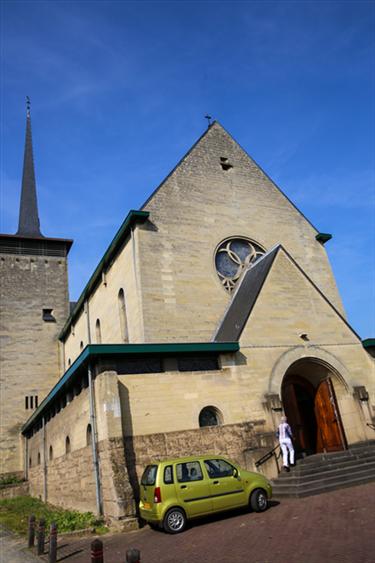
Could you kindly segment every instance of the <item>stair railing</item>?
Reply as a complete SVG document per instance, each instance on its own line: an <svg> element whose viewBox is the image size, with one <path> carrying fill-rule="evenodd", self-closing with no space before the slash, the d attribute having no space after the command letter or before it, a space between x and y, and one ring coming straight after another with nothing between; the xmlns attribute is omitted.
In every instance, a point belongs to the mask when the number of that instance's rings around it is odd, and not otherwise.
<svg viewBox="0 0 375 563"><path fill-rule="evenodd" d="M255 466L257 469L262 465L273 457L274 457L277 468L277 472L280 473L280 469L278 460L281 456L281 453L280 444L277 444L273 449L268 452L258 460L255 462ZM278 452L277 454L277 450L279 450Z"/></svg>

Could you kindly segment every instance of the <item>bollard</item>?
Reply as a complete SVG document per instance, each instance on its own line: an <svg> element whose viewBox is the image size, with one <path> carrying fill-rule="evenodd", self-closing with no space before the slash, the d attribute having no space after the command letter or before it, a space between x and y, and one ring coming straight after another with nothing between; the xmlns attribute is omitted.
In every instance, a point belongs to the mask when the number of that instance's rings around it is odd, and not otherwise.
<svg viewBox="0 0 375 563"><path fill-rule="evenodd" d="M28 548L34 547L35 537L35 515L30 515L28 525Z"/></svg>
<svg viewBox="0 0 375 563"><path fill-rule="evenodd" d="M91 542L91 563L104 563L103 548L103 544L101 540L97 539L95 539L95 540Z"/></svg>
<svg viewBox="0 0 375 563"><path fill-rule="evenodd" d="M131 549L126 552L126 563L140 563L140 551L137 549Z"/></svg>
<svg viewBox="0 0 375 563"><path fill-rule="evenodd" d="M50 529L49 548L49 560L48 558L49 563L56 563L57 553L57 527L56 523L51 523Z"/></svg>
<svg viewBox="0 0 375 563"><path fill-rule="evenodd" d="M40 519L39 522L38 532L37 545L37 555L41 555L44 554L45 533L45 519Z"/></svg>

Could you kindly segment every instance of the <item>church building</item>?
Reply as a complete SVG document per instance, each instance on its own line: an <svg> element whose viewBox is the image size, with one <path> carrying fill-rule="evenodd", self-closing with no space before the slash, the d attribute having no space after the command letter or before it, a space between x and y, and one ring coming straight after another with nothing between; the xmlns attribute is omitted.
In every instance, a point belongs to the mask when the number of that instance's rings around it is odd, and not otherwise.
<svg viewBox="0 0 375 563"><path fill-rule="evenodd" d="M100 513L113 520L125 520L136 515L139 479L145 465L152 460L207 453L226 455L247 469L255 469L257 461L277 444L275 431L284 413L292 426L298 456L338 451L374 438L375 406L374 338L362 341L348 323L325 248L332 235L321 232L308 220L218 122L213 122L140 209L128 213L71 311L69 307L67 259L72 240L43 237L39 224L30 119L28 110L19 228L15 235L0 235L1 295L2 473L24 473L29 483L30 494L61 506ZM272 458L260 469L271 478L277 473Z"/></svg>

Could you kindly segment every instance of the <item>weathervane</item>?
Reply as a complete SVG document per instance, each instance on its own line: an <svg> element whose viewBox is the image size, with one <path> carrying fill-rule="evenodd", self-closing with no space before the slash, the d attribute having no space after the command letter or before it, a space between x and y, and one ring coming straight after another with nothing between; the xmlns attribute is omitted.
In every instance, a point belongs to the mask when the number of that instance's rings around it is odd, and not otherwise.
<svg viewBox="0 0 375 563"><path fill-rule="evenodd" d="M208 122L208 126L209 128L211 124L211 120L213 118L209 115L207 114L203 117L205 117L205 120L206 118Z"/></svg>

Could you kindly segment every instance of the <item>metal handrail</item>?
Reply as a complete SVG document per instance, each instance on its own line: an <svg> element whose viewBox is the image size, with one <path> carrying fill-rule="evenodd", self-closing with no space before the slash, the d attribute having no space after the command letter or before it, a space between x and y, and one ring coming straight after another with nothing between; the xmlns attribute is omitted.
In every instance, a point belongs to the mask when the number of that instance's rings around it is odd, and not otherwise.
<svg viewBox="0 0 375 563"><path fill-rule="evenodd" d="M278 456L275 451L280 448L280 444L277 444L273 449L268 452L257 461L255 463L255 467L258 468L264 463L273 457L275 457L275 460L279 471L278 463L277 461L281 454L281 451Z"/></svg>

